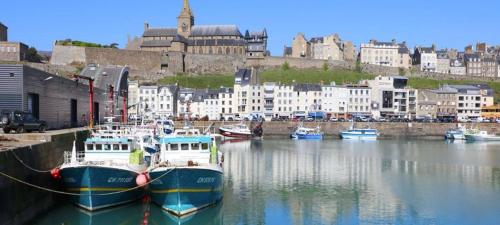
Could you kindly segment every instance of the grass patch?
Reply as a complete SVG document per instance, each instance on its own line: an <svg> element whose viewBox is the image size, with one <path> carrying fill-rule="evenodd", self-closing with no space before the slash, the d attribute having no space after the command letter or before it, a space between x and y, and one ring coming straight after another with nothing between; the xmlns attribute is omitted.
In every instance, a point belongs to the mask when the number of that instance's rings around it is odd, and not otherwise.
<svg viewBox="0 0 500 225"><path fill-rule="evenodd" d="M172 84L178 83L177 84L182 87L190 88L205 89L203 88L217 89L222 86L227 87L234 87L234 75L208 75L192 76L179 74L175 76L162 78L158 82L159 85Z"/></svg>
<svg viewBox="0 0 500 225"><path fill-rule="evenodd" d="M282 70L277 69L273 70L269 70L265 71L261 74L261 82L280 82L283 84L291 84L295 81L297 83L321 83L328 84L334 81L337 85L356 83L360 80L372 79L376 76L370 74L353 71L345 70L332 70L312 69L308 69L300 70L296 69Z"/></svg>

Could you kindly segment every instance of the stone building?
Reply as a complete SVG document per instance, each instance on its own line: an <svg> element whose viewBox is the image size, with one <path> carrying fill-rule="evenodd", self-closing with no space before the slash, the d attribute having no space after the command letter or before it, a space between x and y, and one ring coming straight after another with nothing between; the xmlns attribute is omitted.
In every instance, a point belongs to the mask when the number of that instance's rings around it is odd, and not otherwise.
<svg viewBox="0 0 500 225"><path fill-rule="evenodd" d="M447 50L438 50L440 51L436 51L437 58L436 61L436 71L437 73L448 74L450 73L450 60L449 55Z"/></svg>
<svg viewBox="0 0 500 225"><path fill-rule="evenodd" d="M450 68L450 74L457 75L466 75L466 68L463 63L462 60L454 59L450 61L450 65L449 70Z"/></svg>
<svg viewBox="0 0 500 225"><path fill-rule="evenodd" d="M145 22L140 49L150 51L173 52L187 52L195 54L241 55L246 55L249 49L248 55L265 55L267 52L267 32L256 32L257 35L250 35L246 37L243 36L237 26L233 25L196 25L194 15L190 7L188 0L184 0L182 9L180 14L177 18L177 28L151 28L148 23ZM246 44L249 40L249 45Z"/></svg>
<svg viewBox="0 0 500 225"><path fill-rule="evenodd" d="M497 61L495 58L489 57L484 57L482 60L482 76L485 77L496 77L497 75Z"/></svg>
<svg viewBox="0 0 500 225"><path fill-rule="evenodd" d="M418 95L418 99L417 116L421 116L420 117L428 115L432 116L432 118L437 118L444 119L442 118L450 119L454 119L457 114L457 94L456 90L445 88L434 90L419 90Z"/></svg>
<svg viewBox="0 0 500 225"><path fill-rule="evenodd" d="M262 30L264 31L258 32L252 32L246 31L245 34L244 38L247 44L246 45L246 56L249 57L264 57L270 55L267 49L267 41L268 37L266 29Z"/></svg>
<svg viewBox="0 0 500 225"><path fill-rule="evenodd" d="M0 61L4 61L17 62L26 60L26 55L28 48L28 46L20 42L1 42L0 40Z"/></svg>
<svg viewBox="0 0 500 225"><path fill-rule="evenodd" d="M370 40L370 42L366 44L361 44L360 53L360 59L361 63L368 64L386 66L390 67L405 68L410 68L410 53L407 47L405 42L400 43L398 44L395 39L390 42L380 42L376 40Z"/></svg>
<svg viewBox="0 0 500 225"><path fill-rule="evenodd" d="M25 65L15 64L0 64L0 110L17 110L26 111L32 113L34 117L46 121L49 129L56 129L80 126L89 121L89 87L84 80L80 80L76 81L42 71ZM94 100L94 114L95 122L98 123L103 120L106 115L109 94L106 88L101 88L108 86L107 82L117 83L121 82L113 79L119 77L112 74L109 75L112 80L96 78ZM126 82L127 78L125 69L120 77ZM116 109L122 109L122 105L116 104ZM115 93L116 100L121 99L117 97L121 94Z"/></svg>
<svg viewBox="0 0 500 225"><path fill-rule="evenodd" d="M8 27L3 24L0 21L0 42L4 42L8 41Z"/></svg>
<svg viewBox="0 0 500 225"><path fill-rule="evenodd" d="M352 62L357 60L356 47L353 43L352 41L345 41L343 42L344 56L344 60L347 61ZM408 56L409 58L409 53Z"/></svg>
<svg viewBox="0 0 500 225"><path fill-rule="evenodd" d="M466 74L469 76L482 76L482 58L477 54L465 54L464 59L466 67Z"/></svg>
<svg viewBox="0 0 500 225"><path fill-rule="evenodd" d="M291 57L296 58L310 58L311 56L311 43L308 41L303 33L298 33L293 40L292 45L292 50Z"/></svg>
<svg viewBox="0 0 500 225"><path fill-rule="evenodd" d="M16 62L23 61L26 59L26 55L28 48L28 46L20 42L8 42L8 27L1 23L0 24L0 61L5 61Z"/></svg>

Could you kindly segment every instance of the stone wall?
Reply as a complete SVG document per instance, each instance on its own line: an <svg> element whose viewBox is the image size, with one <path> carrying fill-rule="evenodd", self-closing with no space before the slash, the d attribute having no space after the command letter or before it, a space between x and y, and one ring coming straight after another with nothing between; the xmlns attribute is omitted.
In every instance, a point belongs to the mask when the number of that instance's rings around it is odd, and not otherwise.
<svg viewBox="0 0 500 225"><path fill-rule="evenodd" d="M104 65L114 65L127 66L134 70L139 70L151 72L155 72L160 71L161 67L161 54L158 52L127 50L107 48L85 48L86 63L92 63Z"/></svg>
<svg viewBox="0 0 500 225"><path fill-rule="evenodd" d="M84 47L72 46L67 46L55 45L53 46L52 55L50 60L50 64L55 65L59 65L80 64L85 64L86 62L86 58L85 49Z"/></svg>
<svg viewBox="0 0 500 225"><path fill-rule="evenodd" d="M78 131L75 133L66 133L49 137L52 141L31 146L17 148L10 151L0 151L0 171L21 180L40 186L52 189L60 189L60 183L55 181L51 178L50 173L40 173L29 169L23 165L15 158L14 153L27 165L38 170L49 170L61 164L64 151L71 151L71 147L76 136L78 145L76 150L83 151L83 142L88 135L88 131ZM1 201L0 208L0 224L13 225L29 224L35 218L41 215L56 205L63 196L57 195L28 186L0 176L0 197Z"/></svg>
<svg viewBox="0 0 500 225"><path fill-rule="evenodd" d="M191 54L189 53L185 55L184 64L185 62L185 72L191 74L232 74L239 68L245 67L245 57L238 55L218 55L196 54Z"/></svg>
<svg viewBox="0 0 500 225"><path fill-rule="evenodd" d="M381 134L381 139L397 139L402 138L425 139L444 139L444 135L447 130L451 128L456 128L456 124L448 123L369 123L356 123L356 127L361 128L371 127L372 128L378 129ZM266 136L288 136L297 124L296 122L265 122L263 126L264 134ZM328 137L326 138L337 138L340 131L348 129L352 123L347 122L345 123L321 122L320 123L314 122L306 123L303 124L307 127L314 128L319 125ZM500 135L500 125L493 123L484 123L478 124L479 129ZM202 127L207 127L214 122L195 122L193 126ZM222 124L221 122L215 122L213 128L215 132ZM232 124L229 121L223 124ZM182 123L178 123L176 125L182 125Z"/></svg>

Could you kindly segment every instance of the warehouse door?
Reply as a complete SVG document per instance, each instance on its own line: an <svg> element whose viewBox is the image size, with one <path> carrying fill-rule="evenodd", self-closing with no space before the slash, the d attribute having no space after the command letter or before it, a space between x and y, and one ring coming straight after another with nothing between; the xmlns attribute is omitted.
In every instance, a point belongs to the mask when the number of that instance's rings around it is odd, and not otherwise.
<svg viewBox="0 0 500 225"><path fill-rule="evenodd" d="M70 108L71 106L70 113L71 127L77 127L78 125L77 105L77 100L75 99L71 99L71 103Z"/></svg>
<svg viewBox="0 0 500 225"><path fill-rule="evenodd" d="M39 95L34 93L28 93L28 102L27 106L28 108L28 112L32 114L34 118L39 119L40 119L39 112Z"/></svg>

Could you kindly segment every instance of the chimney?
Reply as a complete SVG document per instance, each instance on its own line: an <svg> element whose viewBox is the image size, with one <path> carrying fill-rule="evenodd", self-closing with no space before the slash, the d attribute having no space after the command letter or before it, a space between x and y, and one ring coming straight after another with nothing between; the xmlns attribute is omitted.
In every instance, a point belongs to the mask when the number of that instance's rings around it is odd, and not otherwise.
<svg viewBox="0 0 500 225"><path fill-rule="evenodd" d="M149 29L149 24L150 23L146 22L144 24L144 29L145 31Z"/></svg>

